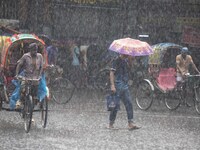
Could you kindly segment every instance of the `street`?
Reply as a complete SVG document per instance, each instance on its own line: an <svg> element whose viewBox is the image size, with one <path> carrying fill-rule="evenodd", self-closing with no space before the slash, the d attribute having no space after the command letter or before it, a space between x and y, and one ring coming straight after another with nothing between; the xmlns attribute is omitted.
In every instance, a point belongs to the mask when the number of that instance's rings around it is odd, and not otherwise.
<svg viewBox="0 0 200 150"><path fill-rule="evenodd" d="M8 150L6 149L14 150L22 149L29 150L105 150L173 150L200 150L200 116L195 111L193 107L188 108L184 106L179 107L176 111L169 111L165 106L163 102L159 103L155 100L151 108L146 111L139 110L134 101L133 100L134 108L134 115L136 124L142 127L141 129L137 130L129 131L127 126L126 112L122 103L121 108L118 114L116 122L114 125L116 129L107 129L108 123L108 111L107 113L104 97L99 95L92 91L80 90L82 91L76 91L74 96L70 102L65 105L59 105L52 101L49 102L49 110L47 128L43 129L40 125L38 112L34 112L33 116L35 120L29 133L25 133L24 128L23 121L17 112L8 111L4 110L0 112L0 150Z"/></svg>

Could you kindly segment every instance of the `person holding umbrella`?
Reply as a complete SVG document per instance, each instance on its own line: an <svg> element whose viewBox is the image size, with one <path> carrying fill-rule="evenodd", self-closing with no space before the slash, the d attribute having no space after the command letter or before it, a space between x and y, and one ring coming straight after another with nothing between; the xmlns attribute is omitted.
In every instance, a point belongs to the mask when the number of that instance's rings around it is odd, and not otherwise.
<svg viewBox="0 0 200 150"><path fill-rule="evenodd" d="M111 69L110 70L110 76L111 90L116 96L117 101L119 101L121 99L125 106L127 114L128 122L128 129L130 130L137 129L141 128L133 124L133 108L131 100L131 97L128 86L128 80L129 80L128 76L129 66L128 59L128 55L122 54L120 54L119 57L113 60ZM109 128L114 128L114 126L113 126L115 121L118 109L119 108L115 107L117 108L110 112L109 121ZM120 103L118 102L117 102L118 104Z"/></svg>
<svg viewBox="0 0 200 150"><path fill-rule="evenodd" d="M145 42L140 41L129 38L124 38L126 39L121 39L113 41L109 48L109 50L116 52L120 55L112 61L112 63L110 71L110 75L111 91L115 96L116 100L116 104L115 108L111 111L110 110L109 121L109 127L110 129L114 128L114 124L116 119L117 113L119 109L119 101L122 100L122 101L125 106L127 114L128 124L128 129L130 130L139 129L140 127L134 124L133 121L133 107L132 105L128 82L129 80L129 72L131 64L131 57L129 56L143 56L147 55L152 54L152 50L150 46Z"/></svg>

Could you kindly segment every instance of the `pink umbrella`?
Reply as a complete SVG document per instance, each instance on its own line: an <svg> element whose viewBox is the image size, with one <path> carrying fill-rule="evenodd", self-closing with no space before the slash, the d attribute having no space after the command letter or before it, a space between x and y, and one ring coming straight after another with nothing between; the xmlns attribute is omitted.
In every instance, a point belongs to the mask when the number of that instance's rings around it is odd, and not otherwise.
<svg viewBox="0 0 200 150"><path fill-rule="evenodd" d="M128 38L124 38L122 39L114 40L110 46L109 49L110 50L114 51L121 54L124 54L132 56L144 56L148 55L153 54L153 51L150 45L146 42L144 42L139 40Z"/></svg>

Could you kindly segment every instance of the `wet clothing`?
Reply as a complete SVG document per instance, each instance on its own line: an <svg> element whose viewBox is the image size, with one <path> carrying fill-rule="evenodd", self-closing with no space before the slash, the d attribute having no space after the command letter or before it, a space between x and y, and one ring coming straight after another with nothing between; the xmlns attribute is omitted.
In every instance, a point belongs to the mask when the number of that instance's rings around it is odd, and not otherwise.
<svg viewBox="0 0 200 150"><path fill-rule="evenodd" d="M22 64L21 71L20 70L20 75L26 77L26 78L37 79L41 76L40 72L43 66L43 56L39 53L38 52L35 59L36 60L32 59L30 52L29 52L25 54L19 59L18 63ZM17 80L12 80L12 82L15 86L15 89L10 98L10 108L13 109L15 108L15 105L18 100L20 100L20 93L24 83ZM45 75L43 74L41 79L39 83L34 85L37 86L38 86L37 91L35 91L40 102L41 101L45 98L45 97L47 94L47 89Z"/></svg>
<svg viewBox="0 0 200 150"><path fill-rule="evenodd" d="M35 61L33 60L31 55L29 51L28 53L24 54L20 60L19 59L18 63L22 63L23 65L22 67L24 72L24 76L28 78L37 79L40 75L40 71L43 66L43 56L39 53L37 53L36 59Z"/></svg>
<svg viewBox="0 0 200 150"><path fill-rule="evenodd" d="M114 71L115 79L115 85L116 89L128 89L128 82L129 78L128 69L128 61L127 59L123 60L119 57L113 61L112 64L111 70Z"/></svg>
<svg viewBox="0 0 200 150"><path fill-rule="evenodd" d="M126 58L125 60L118 57L112 63L111 71L114 71L115 81L116 95L118 103L119 105L120 98L125 106L127 114L128 122L132 122L133 118L133 107L132 105L130 92L128 87L129 73L128 61ZM118 106L114 109L115 110L110 112L110 116L109 117L110 123L114 123L114 122L116 118L117 113L119 106Z"/></svg>
<svg viewBox="0 0 200 150"><path fill-rule="evenodd" d="M80 50L78 46L75 46L73 50L73 54L72 57L73 55L72 65L75 66L79 66L80 65L79 58L80 54Z"/></svg>
<svg viewBox="0 0 200 150"><path fill-rule="evenodd" d="M190 57L190 55L186 55L186 56L185 60L181 55L182 54L178 55L177 54L176 61L177 65L179 66L180 70L177 68L177 73L178 73L182 74L180 73L184 74L189 73L189 65L194 63L193 62L191 55Z"/></svg>
<svg viewBox="0 0 200 150"><path fill-rule="evenodd" d="M132 105L130 91L127 89L120 89L122 90L117 90L115 94L116 94L117 104L116 108L112 111L110 113L109 119L110 123L114 123L115 120L117 115L117 110L118 112L120 105L119 107L119 103L120 99L121 99L126 109L128 122L132 122L133 118L133 107Z"/></svg>
<svg viewBox="0 0 200 150"><path fill-rule="evenodd" d="M10 103L9 101L10 108L11 110L15 109L15 106L18 99L19 101L20 97L21 85L20 81L16 80L12 80L12 82L15 86L15 89L12 94L10 98ZM42 101L45 97L47 95L47 91L46 82L45 75L43 74L38 86L37 91L37 99L38 97L39 101ZM22 75L23 77L23 72L19 75Z"/></svg>

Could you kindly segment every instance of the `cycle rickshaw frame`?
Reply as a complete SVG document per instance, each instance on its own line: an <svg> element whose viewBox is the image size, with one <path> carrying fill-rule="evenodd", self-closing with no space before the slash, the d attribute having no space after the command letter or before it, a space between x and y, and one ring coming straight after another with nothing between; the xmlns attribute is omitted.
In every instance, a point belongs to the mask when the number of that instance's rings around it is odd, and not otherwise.
<svg viewBox="0 0 200 150"><path fill-rule="evenodd" d="M8 102L8 97L11 96L11 93L9 85L12 85L12 81L14 78L15 70L17 63L18 59L21 58L24 53L28 52L28 48L24 46L27 45L27 46L31 43L37 43L39 48L38 52L39 52L43 55L44 61L44 65L43 63L44 68L48 65L47 58L47 54L44 41L39 38L34 34L23 34L19 33L21 34L14 34L13 36L9 37L6 38L3 46L1 52L1 75L2 73L0 90L5 92L1 93L0 105L1 109L3 104L7 99ZM45 128L47 123L48 105L47 95L42 102L43 108L39 111L42 113L41 118L43 128ZM25 124L25 131L28 133L31 127L31 122L33 121L29 121L28 125ZM32 107L34 108L35 103L33 102L31 103ZM20 112L21 112L24 110L19 110L13 109ZM16 59L17 55L17 53L19 58ZM32 118L32 114L30 118L31 120Z"/></svg>
<svg viewBox="0 0 200 150"><path fill-rule="evenodd" d="M148 67L148 75L145 76L148 78L143 79L138 86L136 93L136 103L139 108L143 110L146 110L150 108L153 102L154 98L155 98L155 93L159 93L156 96L161 95L162 95L165 97L168 92L172 90L175 86L176 85L171 85L173 86L169 88L171 89L163 88L158 82L158 78L161 71L161 70L170 69L166 71L171 71L172 74L175 75L175 67L176 69L175 63L176 55L179 54L182 47L180 45L172 43L159 43L152 46L154 52L153 54L149 56ZM149 95L149 100L147 106L142 106L142 104L140 104L142 98L140 96L139 91L141 92L140 86L142 88L144 88L144 86L147 86L148 90L147 88L145 92L142 93L148 92L146 91L149 90L148 97ZM171 57L173 57L173 64L169 64L169 62L163 61L166 57L166 53L173 53L171 54L170 58ZM175 80L175 76L174 75L173 80ZM176 53L174 54L173 54L174 51Z"/></svg>
<svg viewBox="0 0 200 150"><path fill-rule="evenodd" d="M183 101L185 105L190 106L189 102L186 98L185 91L187 89L183 88L187 83L187 85L189 89L193 92L195 98L192 98L192 103L193 103L198 114L200 114L200 76L198 75L189 75L187 78L191 81L189 82L187 81L182 84L180 88L177 87L176 74L176 57L181 51L182 46L172 43L160 43L152 46L154 52L149 58L149 67L148 72L149 78L143 79L140 83L136 93L136 103L139 108L143 110L146 110L150 108L153 102L153 101L155 97L160 95L164 97L166 107L171 110L177 109ZM147 96L143 99L145 100L148 96L147 104L146 106L142 106L142 102L143 98L139 97L143 94L147 94ZM170 104L172 101L172 103L176 102L175 100L177 100L176 104ZM170 52L170 55L166 55L167 53L169 54ZM190 83L190 87L188 86ZM145 88L146 85L146 90Z"/></svg>

